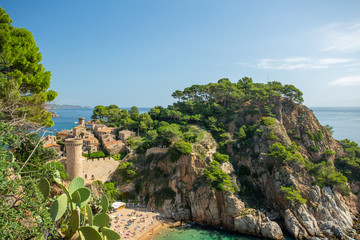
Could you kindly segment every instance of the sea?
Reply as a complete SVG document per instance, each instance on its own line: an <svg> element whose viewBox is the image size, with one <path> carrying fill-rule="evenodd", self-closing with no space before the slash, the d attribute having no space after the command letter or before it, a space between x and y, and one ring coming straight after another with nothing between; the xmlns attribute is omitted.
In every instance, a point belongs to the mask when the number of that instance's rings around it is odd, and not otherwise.
<svg viewBox="0 0 360 240"><path fill-rule="evenodd" d="M333 137L338 140L349 139L355 142L360 145L360 107L311 107L310 109L312 110L322 126L329 125L333 127Z"/></svg>
<svg viewBox="0 0 360 240"><path fill-rule="evenodd" d="M48 133L52 135L53 135L57 132L65 129L69 129L69 130L77 126L79 117L83 117L85 118L85 122L92 119L91 118L91 117L93 113L93 109L88 108L90 109L55 109L51 111L53 111L59 115L59 117L53 118L52 119L54 123L53 127L47 129ZM143 113L150 111L151 108L138 108L140 114ZM120 108L123 109L130 110L130 108Z"/></svg>
<svg viewBox="0 0 360 240"><path fill-rule="evenodd" d="M333 136L336 139L341 140L347 138L355 142L360 145L360 108L318 107L310 107L319 121L323 126L328 125L332 126L334 131ZM153 240L234 240L250 240L261 239L244 235L231 233L224 231L196 225L197 226L173 228L164 230L160 233L154 236ZM93 109L59 109L54 111L60 116L57 118L53 118L54 126L48 129L49 132L55 133L56 131L60 131L64 129L71 129L77 125L78 117L85 117L85 121L91 119ZM151 108L139 108L139 113L148 112ZM291 239L290 237L286 237L287 239ZM124 108L129 110L131 108Z"/></svg>
<svg viewBox="0 0 360 240"><path fill-rule="evenodd" d="M355 142L360 145L360 107L311 107L310 109L312 110L319 121L323 126L328 125L332 126L334 131L333 136L335 139L340 140L347 138ZM85 121L90 119L94 109L56 109L55 112L61 117L53 118L54 126L48 129L53 135L55 132L60 131L64 129L71 129L77 125L78 120L78 116L85 117ZM151 108L139 108L140 113L148 112ZM128 110L131 108L123 108Z"/></svg>

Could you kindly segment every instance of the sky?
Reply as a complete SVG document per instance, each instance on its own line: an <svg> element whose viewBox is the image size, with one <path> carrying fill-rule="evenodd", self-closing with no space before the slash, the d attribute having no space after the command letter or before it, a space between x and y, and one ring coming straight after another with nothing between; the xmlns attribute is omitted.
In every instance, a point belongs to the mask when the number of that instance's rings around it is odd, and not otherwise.
<svg viewBox="0 0 360 240"><path fill-rule="evenodd" d="M250 77L256 82L278 81L284 84L293 84L304 93L304 104L310 107L360 107L360 1L356 0L292 0L233 0L216 1L210 0L108 0L102 1L86 0L0 0L0 7L5 9L13 21L13 26L27 29L32 32L43 57L42 64L52 73L51 88L59 93L55 103L89 106L116 104L121 107L139 106L137 107L167 106L175 101L170 95L176 90L181 90L194 84L204 84L228 77L233 83L244 77Z"/></svg>

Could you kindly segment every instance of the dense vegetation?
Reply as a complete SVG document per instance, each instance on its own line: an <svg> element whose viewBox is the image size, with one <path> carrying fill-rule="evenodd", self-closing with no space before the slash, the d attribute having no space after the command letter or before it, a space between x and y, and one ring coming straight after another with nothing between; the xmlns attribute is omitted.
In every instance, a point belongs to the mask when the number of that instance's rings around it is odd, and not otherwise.
<svg viewBox="0 0 360 240"><path fill-rule="evenodd" d="M354 142L347 139L341 141L340 142L343 147L344 151L346 154L346 156L337 158L335 160L335 164L338 169L350 180L348 181L360 181L360 148L357 143Z"/></svg>
<svg viewBox="0 0 360 240"><path fill-rule="evenodd" d="M31 33L25 29L11 26L11 19L0 7L0 162L0 235L2 239L59 239L58 230L62 232L61 239L73 239L76 233L81 232L86 239L111 239L120 239L120 235L108 228L110 223L109 218L106 214L109 204L106 197L101 198L101 212L93 217L93 211L89 204L91 197L91 191L85 187L83 178L77 178L72 181L68 189L61 183L61 179L67 177L63 166L59 163L48 161L56 158L57 154L54 150L44 149L38 132L42 126L52 126L51 115L46 109L45 103L54 100L57 94L53 91L49 91L50 81L50 72L46 71L40 63L41 55ZM58 196L50 195L52 186L56 184L65 192ZM90 226L93 222L96 227ZM110 192L112 186L108 186Z"/></svg>
<svg viewBox="0 0 360 240"><path fill-rule="evenodd" d="M48 89L50 86L50 79L51 73L44 68L40 63L42 59L41 55L31 33L27 30L23 28L16 28L11 25L12 21L4 9L0 9L0 101L0 120L8 122L11 121L13 125L24 127L32 127L36 124L51 126L53 123L51 119L52 114L46 111L44 103L56 99L57 93Z"/></svg>
<svg viewBox="0 0 360 240"><path fill-rule="evenodd" d="M342 168L342 173L337 171L326 159L335 153L329 149L323 151L323 161L313 163L299 153L300 148L293 142L288 146L283 145L278 139L272 128L276 123L274 108L275 104L281 99L295 104L303 102L301 91L291 85L283 85L279 82L259 83L253 83L252 79L246 77L233 84L227 79L221 79L216 83L211 83L204 85L196 85L186 88L182 91L178 90L171 95L179 101L165 108L158 106L151 109L149 113L139 114L138 109L133 106L129 112L114 105L106 106L97 106L94 111L93 117L121 129L130 129L138 132L139 136L129 139L127 144L140 153L145 153L146 149L155 146L164 146L169 147L169 156L172 161L177 161L182 154L189 154L193 151L197 152L201 157L205 157L204 152L198 149L199 144L205 134L200 129L205 129L210 132L217 142L218 146L217 152L213 156L214 161L210 162L203 175L216 190L235 190L227 174L222 171L219 164L229 161L228 146L237 146L237 151L245 151L253 146L254 137L264 137L274 143L269 146L268 158L273 162L267 167L270 172L286 165L291 166L303 166L313 177L313 183L322 186L333 186L343 193L348 194L346 175L355 180L356 176L350 171L358 168L358 157L356 148L348 142L342 142L348 157L336 159L337 167ZM309 151L318 152L324 134L320 131L313 133L307 130L303 131L314 144L307 146ZM228 124L234 120L235 112L242 112L243 115L260 116L257 121L246 122L242 121L236 121L236 132L230 133ZM251 193L252 185L249 181L251 173L250 169L246 175L240 174L241 192ZM302 140L300 136L290 135L297 141ZM244 164L236 171L243 172ZM331 126L326 126L325 130L332 131ZM295 197L299 192L291 192ZM286 195L289 197L289 190Z"/></svg>
<svg viewBox="0 0 360 240"><path fill-rule="evenodd" d="M37 132L40 126L52 126L51 113L47 112L44 103L54 100L57 94L53 91L49 91L50 81L50 72L46 71L40 62L41 56L31 33L23 28L16 28L11 25L12 21L4 9L0 9L0 236L4 239L41 239L45 231L51 231L54 227L46 207L49 203L49 199L45 199L38 188L40 178L45 177L51 181L55 178L59 178L59 166L46 163L55 156L54 150L45 150L40 142L40 138Z"/></svg>

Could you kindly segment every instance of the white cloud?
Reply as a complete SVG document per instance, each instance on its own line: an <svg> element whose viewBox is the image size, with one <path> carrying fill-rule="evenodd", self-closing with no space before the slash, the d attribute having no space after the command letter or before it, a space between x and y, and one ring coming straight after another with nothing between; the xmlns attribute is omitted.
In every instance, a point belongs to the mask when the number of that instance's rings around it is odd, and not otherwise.
<svg viewBox="0 0 360 240"><path fill-rule="evenodd" d="M328 68L333 65L337 65L345 63L348 63L353 61L353 59L343 58L329 58L317 59L319 60L303 57L292 57L294 58L274 59L260 59L256 67L263 69L289 70L312 69L324 69Z"/></svg>
<svg viewBox="0 0 360 240"><path fill-rule="evenodd" d="M329 83L330 85L341 86L353 86L360 85L360 76L351 76L342 78L339 79Z"/></svg>
<svg viewBox="0 0 360 240"><path fill-rule="evenodd" d="M321 64L327 65L336 64L351 62L353 61L353 59L349 59L335 58L323 58L325 59L320 59L318 62Z"/></svg>
<svg viewBox="0 0 360 240"><path fill-rule="evenodd" d="M341 24L333 24L326 27L320 30L322 36L321 39L324 51L348 52L355 52L360 51L360 22L355 23Z"/></svg>

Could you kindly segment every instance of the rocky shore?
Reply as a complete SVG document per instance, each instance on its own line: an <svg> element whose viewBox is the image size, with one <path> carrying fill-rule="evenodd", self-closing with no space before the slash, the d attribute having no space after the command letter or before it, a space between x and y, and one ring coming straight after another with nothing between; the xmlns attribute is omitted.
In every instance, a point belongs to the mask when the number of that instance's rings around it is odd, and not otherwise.
<svg viewBox="0 0 360 240"><path fill-rule="evenodd" d="M296 238L326 237L347 238L359 238L355 223L358 219L359 209L359 195L353 193L359 188L359 183L352 183L352 191L343 195L339 189L329 186L319 186L314 183L314 177L310 174L305 165L298 162L291 162L281 166L274 166L269 155L269 148L276 142L268 136L271 131L276 135L277 141L289 146L294 141L298 147L297 152L307 161L319 162L324 157L330 164L334 164L334 158L344 154L342 147L319 123L311 110L302 105L295 105L288 101L275 102L275 123L268 126L264 125L259 126L258 134L252 136L253 145L249 147L240 147L236 145L228 144L227 149L230 154L230 161L221 164L221 169L230 176L231 182L241 190L247 188L251 194L236 195L231 191L214 189L202 176L211 159L217 144L210 134L206 134L199 144L206 151L200 154L195 151L189 155L183 155L175 162L170 160L169 154L156 154L146 158L140 155L136 156L134 162L140 177L136 180L143 183L138 191L138 200L160 210L163 215L176 221L188 221L224 228L235 232L273 239L284 239L284 229ZM229 124L230 134L232 126L259 121L262 117L255 114L251 116L238 112ZM301 194L304 201L297 204L284 197L283 188L290 186ZM120 187L127 192L135 191L135 182ZM321 139L315 140L311 138L309 132L314 134L320 131L322 135ZM333 155L323 155L327 151L333 151ZM318 151L313 151L311 146L316 146Z"/></svg>

